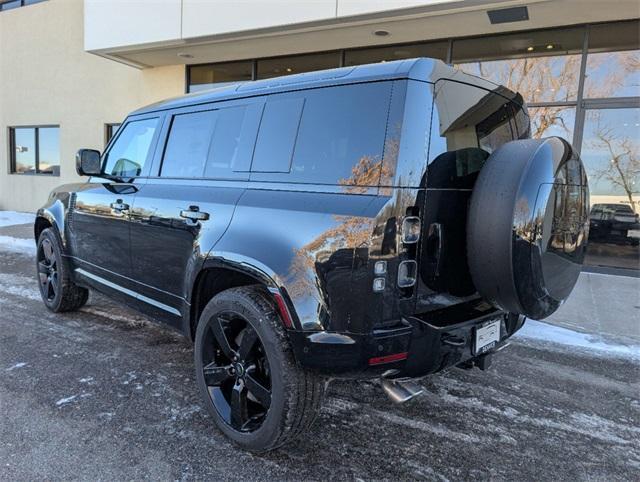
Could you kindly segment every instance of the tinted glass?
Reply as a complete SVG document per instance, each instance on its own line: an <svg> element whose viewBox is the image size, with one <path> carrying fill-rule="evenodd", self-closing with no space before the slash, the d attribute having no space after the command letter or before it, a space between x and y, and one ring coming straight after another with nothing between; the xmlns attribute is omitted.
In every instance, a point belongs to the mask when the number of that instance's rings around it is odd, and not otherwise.
<svg viewBox="0 0 640 482"><path fill-rule="evenodd" d="M141 174L145 164L149 156L149 151L158 123L158 118L154 118L129 122L125 125L106 156L104 173L122 177L135 177Z"/></svg>
<svg viewBox="0 0 640 482"><path fill-rule="evenodd" d="M44 128L38 128L39 153L38 168L40 173L59 175L60 167L60 154L59 131L59 127L48 127Z"/></svg>
<svg viewBox="0 0 640 482"><path fill-rule="evenodd" d="M367 84L312 90L307 92L305 103L295 148L290 178L292 182L372 186L378 186L391 90L391 82L380 82Z"/></svg>
<svg viewBox="0 0 640 482"><path fill-rule="evenodd" d="M531 107L528 109L531 120L531 137L536 138L540 138L554 136L562 137L571 142L573 138L576 108L572 106L543 106L541 107Z"/></svg>
<svg viewBox="0 0 640 482"><path fill-rule="evenodd" d="M114 123L112 124L106 124L106 126L105 145L109 143L110 140L114 137L117 132L117 131L121 124L119 123Z"/></svg>
<svg viewBox="0 0 640 482"><path fill-rule="evenodd" d="M7 10L17 8L21 6L21 0L13 0L15 1L11 1L1 4L0 5L0 10Z"/></svg>
<svg viewBox="0 0 640 482"><path fill-rule="evenodd" d="M640 108L586 110L584 133L581 155L589 178L590 198L593 216L590 223L589 242L586 262L590 264L635 269L640 268L640 220L637 215L640 211L640 197L637 186L640 185Z"/></svg>
<svg viewBox="0 0 640 482"><path fill-rule="evenodd" d="M189 178L202 177L207 159L213 131L218 114L216 110L176 115L174 115L165 150L161 172L162 177L184 177Z"/></svg>
<svg viewBox="0 0 640 482"><path fill-rule="evenodd" d="M584 98L623 97L640 96L640 22L633 21L624 23L596 25L590 27L589 36L589 52L587 58L584 89Z"/></svg>
<svg viewBox="0 0 640 482"><path fill-rule="evenodd" d="M513 113L508 104L504 104L494 112L476 125L476 132L479 147L490 154L499 147L509 141L517 138L512 129L512 121Z"/></svg>
<svg viewBox="0 0 640 482"><path fill-rule="evenodd" d="M255 172L276 172L285 173L290 171L292 155L304 102L304 98L298 97L296 98L287 98L268 101L265 106L256 143L251 170Z"/></svg>
<svg viewBox="0 0 640 482"><path fill-rule="evenodd" d="M190 83L188 89L189 92L196 92L209 89L229 83L252 80L252 75L253 61L243 61L239 62L233 62L194 66L189 66L189 79Z"/></svg>
<svg viewBox="0 0 640 482"><path fill-rule="evenodd" d="M564 28L564 29L527 32L490 37L456 40L453 44L453 59L457 66L466 72L479 76L505 86L522 95L526 102L569 101L576 99L584 34L584 28Z"/></svg>
<svg viewBox="0 0 640 482"><path fill-rule="evenodd" d="M354 50L349 50L345 52L345 65L349 66L386 61L422 57L434 58L446 61L448 46L448 42L434 42L419 44L390 46L386 47L378 47Z"/></svg>
<svg viewBox="0 0 640 482"><path fill-rule="evenodd" d="M325 53L274 58L272 59L258 60L257 65L257 78L262 79L326 69L337 68L340 64L340 52L331 52Z"/></svg>
<svg viewBox="0 0 640 482"><path fill-rule="evenodd" d="M15 156L13 172L18 173L31 174L35 174L36 170L36 157L35 128L13 128Z"/></svg>
<svg viewBox="0 0 640 482"><path fill-rule="evenodd" d="M516 104L497 94L461 83L449 81L440 81L436 88L429 151L429 159L428 172L426 178L428 188L470 188L488 156L503 144L519 137L527 137L529 129L525 111Z"/></svg>
<svg viewBox="0 0 640 482"><path fill-rule="evenodd" d="M262 104L251 104L253 105L236 106L222 109L218 111L218 119L215 126L204 177L213 178L227 178L238 177L232 173L242 171L248 172L255 143L258 126L262 109Z"/></svg>

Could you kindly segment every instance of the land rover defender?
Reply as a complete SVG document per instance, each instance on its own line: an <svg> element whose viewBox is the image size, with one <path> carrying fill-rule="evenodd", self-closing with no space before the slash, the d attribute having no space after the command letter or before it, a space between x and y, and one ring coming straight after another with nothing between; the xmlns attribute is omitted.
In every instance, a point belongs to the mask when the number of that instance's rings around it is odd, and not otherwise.
<svg viewBox="0 0 640 482"><path fill-rule="evenodd" d="M519 94L431 59L414 59L316 72L227 86L154 104L131 113L103 152L82 148L76 156L77 172L89 180L56 188L36 215L37 277L44 303L53 312L75 310L87 302L89 289L99 291L168 324L193 340L197 385L217 427L242 447L265 451L286 443L308 428L320 407L328 378L381 378L386 391L396 400L406 400L417 392L412 380L453 366L486 368L491 358L529 318L549 317L569 295L578 277L584 257L588 230L588 186L582 162L570 144L561 138L531 139L526 104Z"/></svg>

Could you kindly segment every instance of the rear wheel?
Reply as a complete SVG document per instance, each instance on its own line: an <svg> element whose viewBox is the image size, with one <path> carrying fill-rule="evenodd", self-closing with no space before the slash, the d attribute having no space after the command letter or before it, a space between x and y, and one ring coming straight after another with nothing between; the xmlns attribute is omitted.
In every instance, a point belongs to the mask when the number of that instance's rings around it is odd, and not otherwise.
<svg viewBox="0 0 640 482"><path fill-rule="evenodd" d="M196 377L201 394L218 427L230 438L244 448L257 451L271 450L290 441L303 432L311 425L320 407L324 392L324 380L297 367L289 346L285 332L268 292L258 285L226 290L213 298L204 309L196 331L195 350Z"/></svg>
<svg viewBox="0 0 640 482"><path fill-rule="evenodd" d="M40 291L45 307L54 312L76 311L87 302L89 293L88 289L77 286L71 279L69 267L67 261L62 255L62 247L56 232L51 228L46 228L39 236L37 247L37 274Z"/></svg>

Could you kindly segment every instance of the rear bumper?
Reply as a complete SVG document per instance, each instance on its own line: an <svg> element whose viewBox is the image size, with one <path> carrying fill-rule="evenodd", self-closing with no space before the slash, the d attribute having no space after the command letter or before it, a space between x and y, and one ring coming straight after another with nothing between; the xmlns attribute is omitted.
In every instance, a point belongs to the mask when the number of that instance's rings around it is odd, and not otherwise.
<svg viewBox="0 0 640 482"><path fill-rule="evenodd" d="M404 317L397 325L389 329L375 330L369 334L360 334L317 332L313 333L297 331L289 332L290 340L297 360L303 367L330 375L347 377L375 377L389 370L394 370L394 376L420 377L469 360L475 357L474 348L475 330L477 326L491 320L500 320L500 340L492 350L498 348L524 324L524 317L500 312L495 312L484 316L445 326L436 326L416 317Z"/></svg>

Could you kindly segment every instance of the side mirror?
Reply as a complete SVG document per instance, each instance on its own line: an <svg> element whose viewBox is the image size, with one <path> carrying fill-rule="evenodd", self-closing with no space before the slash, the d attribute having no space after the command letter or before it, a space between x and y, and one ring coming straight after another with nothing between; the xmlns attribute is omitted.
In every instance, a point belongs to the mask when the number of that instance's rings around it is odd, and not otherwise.
<svg viewBox="0 0 640 482"><path fill-rule="evenodd" d="M80 149L76 155L76 171L81 176L97 176L101 174L101 167L100 152L92 149Z"/></svg>

